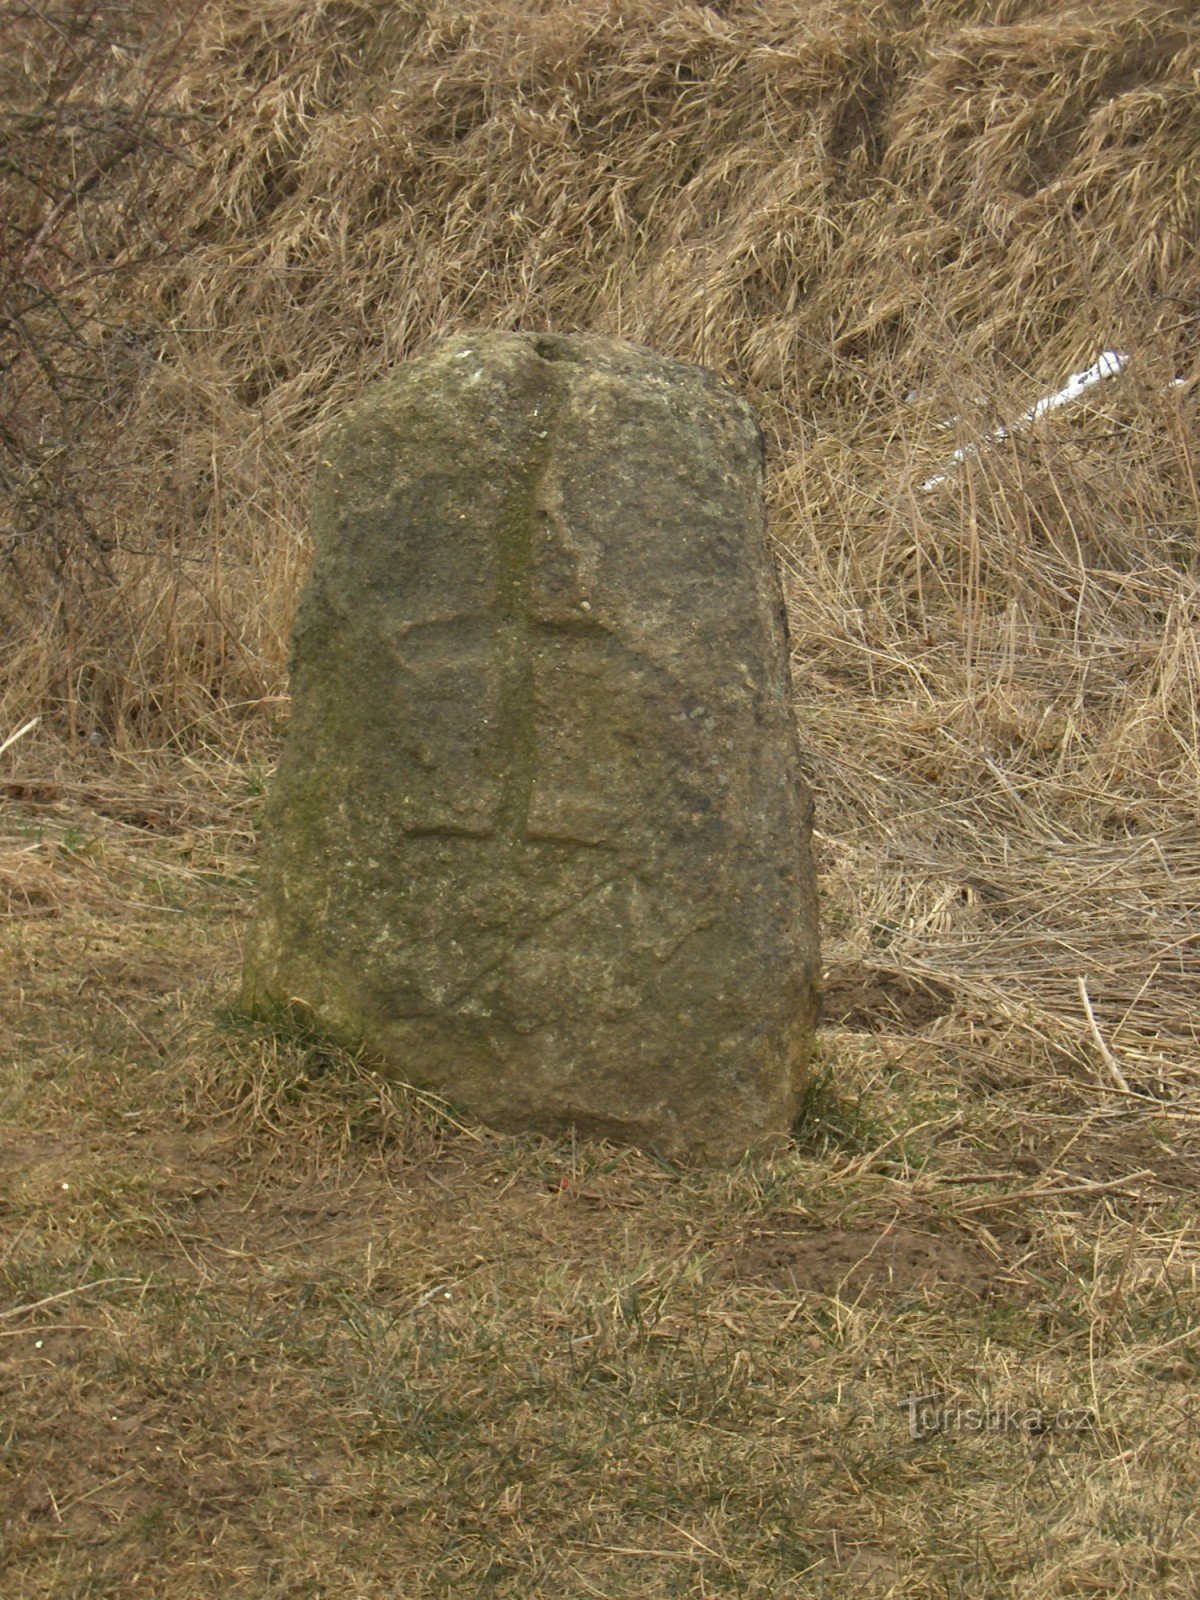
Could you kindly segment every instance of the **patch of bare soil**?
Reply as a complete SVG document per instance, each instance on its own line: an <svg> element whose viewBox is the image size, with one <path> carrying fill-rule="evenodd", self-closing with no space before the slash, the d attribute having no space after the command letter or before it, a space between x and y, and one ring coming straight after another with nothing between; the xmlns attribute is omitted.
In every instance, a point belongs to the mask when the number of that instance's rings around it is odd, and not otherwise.
<svg viewBox="0 0 1200 1600"><path fill-rule="evenodd" d="M768 1284L791 1294L814 1294L849 1301L879 1302L950 1286L984 1300L995 1291L998 1276L995 1263L977 1246L968 1241L897 1226L882 1228L818 1228L786 1215L776 1215L748 1229L727 1256L723 1271L735 1280Z"/></svg>
<svg viewBox="0 0 1200 1600"><path fill-rule="evenodd" d="M994 1145L995 1155L1018 1171L1031 1175L1048 1175L1055 1182L1113 1186L1125 1183L1135 1193L1193 1195L1200 1189L1200 1135L1189 1121L1161 1119L1141 1107L1131 1107L1127 1114L1089 1115L1082 1111L1074 1119L1030 1117L1012 1130L1011 1141Z"/></svg>

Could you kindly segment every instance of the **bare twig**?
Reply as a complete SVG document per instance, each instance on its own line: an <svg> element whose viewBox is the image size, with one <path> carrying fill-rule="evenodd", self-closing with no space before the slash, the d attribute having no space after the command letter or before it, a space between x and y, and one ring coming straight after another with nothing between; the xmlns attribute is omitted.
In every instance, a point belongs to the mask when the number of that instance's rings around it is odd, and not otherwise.
<svg viewBox="0 0 1200 1600"><path fill-rule="evenodd" d="M90 1282L20 1306L0 1311L0 1320L9 1320L43 1308L47 1306L111 1284L128 1284L142 1282L138 1278L115 1276Z"/></svg>

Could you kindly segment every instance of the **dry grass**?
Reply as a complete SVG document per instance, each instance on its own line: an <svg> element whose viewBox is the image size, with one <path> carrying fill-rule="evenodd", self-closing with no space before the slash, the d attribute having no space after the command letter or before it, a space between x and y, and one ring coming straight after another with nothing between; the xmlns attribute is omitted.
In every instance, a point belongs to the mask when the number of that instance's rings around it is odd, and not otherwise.
<svg viewBox="0 0 1200 1600"><path fill-rule="evenodd" d="M0 1212L0 1446L5 1594L331 1594L995 1596L1192 1595L1200 1553L1194 1512L1200 910L1200 500L1196 487L1200 205L1200 24L1184 5L761 0L715 5L216 0L197 14L169 94L180 132L172 153L70 211L39 262L98 362L105 403L54 413L25 354L1 376L6 402L86 440L92 470L70 485L109 551L107 576L80 560L65 586L39 566L38 484L19 483L0 594L0 743L38 711L44 722L0 756L4 1173ZM284 644L304 564L307 469L325 423L363 383L450 329L475 325L607 330L716 367L760 408L771 448L772 518L792 616L798 713L817 801L831 1004L820 1079L794 1156L727 1175L675 1174L626 1151L494 1139L319 1046L223 1021L253 869L253 827L284 701ZM933 1388L963 1402L1094 1409L1088 1435L907 1435L898 1400ZM1130 354L1127 374L920 485L1107 348ZM40 57L6 57L2 92L19 93ZM131 47L106 92L134 96L141 67Z"/></svg>
<svg viewBox="0 0 1200 1600"><path fill-rule="evenodd" d="M269 1034L224 1014L249 897L258 783L235 769L96 753L52 769L33 753L9 788L3 860L10 913L1 1008L13 1025L3 1087L0 1364L4 1594L307 1595L693 1595L966 1596L1191 1595L1195 1576L1197 1241L1191 1200L1200 1171L1196 1119L1178 1106L1094 1093L1010 1043L1004 1057L972 1038L970 1020L917 1013L904 989L863 997L854 1029L832 1027L795 1152L729 1172L681 1172L612 1146L498 1138L379 1078L318 1040ZM952 1407L1089 1412L1095 1423L1080 1433L958 1429L910 1439L904 1397L934 1391Z"/></svg>

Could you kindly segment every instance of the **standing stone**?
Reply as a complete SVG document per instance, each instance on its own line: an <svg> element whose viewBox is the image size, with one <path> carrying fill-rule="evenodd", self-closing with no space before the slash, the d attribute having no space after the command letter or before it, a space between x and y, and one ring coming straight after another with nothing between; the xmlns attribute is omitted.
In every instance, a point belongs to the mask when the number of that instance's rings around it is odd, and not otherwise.
<svg viewBox="0 0 1200 1600"><path fill-rule="evenodd" d="M314 491L314 565L293 632L293 716L269 808L269 850L246 963L244 1003L259 1014L295 1007L323 1028L500 1129L582 1130L682 1157L727 1160L780 1142L795 1115L813 1028L817 941L809 807L792 716L785 616L763 520L761 437L750 408L710 374L606 337L484 333L454 338L373 388L334 428L323 450Z"/></svg>

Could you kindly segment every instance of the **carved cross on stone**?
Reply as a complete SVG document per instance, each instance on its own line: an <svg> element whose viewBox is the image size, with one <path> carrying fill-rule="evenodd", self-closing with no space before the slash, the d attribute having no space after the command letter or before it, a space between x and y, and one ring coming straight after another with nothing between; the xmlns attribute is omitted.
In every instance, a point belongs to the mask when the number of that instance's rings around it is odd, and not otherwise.
<svg viewBox="0 0 1200 1600"><path fill-rule="evenodd" d="M535 548L555 543L561 556L566 532L538 502L537 485L525 482L502 499L485 540L493 552L492 604L428 620L398 620L385 630L396 676L395 733L398 751L411 759L410 779L401 798L402 825L407 836L501 837L513 845L552 844L611 849L630 808L619 797L636 783L639 730L636 701L629 697L630 680L648 669L593 615L591 599L548 592L534 569ZM564 694L575 701L574 715L564 723L560 706ZM560 715L541 715L557 701ZM475 550L482 530L474 528Z"/></svg>

